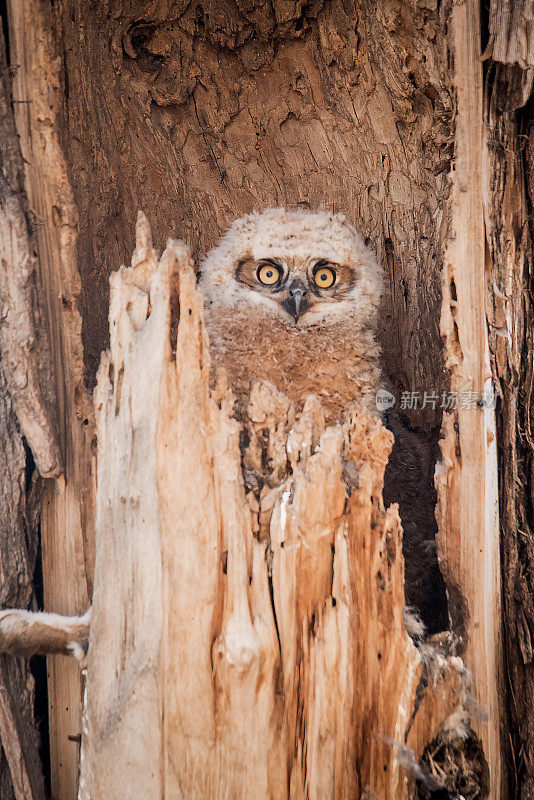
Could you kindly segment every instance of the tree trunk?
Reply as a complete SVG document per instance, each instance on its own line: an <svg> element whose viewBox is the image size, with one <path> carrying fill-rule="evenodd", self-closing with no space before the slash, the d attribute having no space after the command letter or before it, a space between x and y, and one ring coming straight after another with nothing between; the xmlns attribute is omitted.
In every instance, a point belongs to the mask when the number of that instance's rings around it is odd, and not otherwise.
<svg viewBox="0 0 534 800"><path fill-rule="evenodd" d="M347 0L281 1L266 5L230 0L192 4L9 0L9 40L16 124L25 163L24 184L35 224L36 285L42 304L42 332L52 355L53 375L38 367L34 377L44 399L32 440L27 410L9 373L16 412L42 475L55 473L40 457L56 439L65 479L46 481L41 520L46 608L62 613L83 613L92 594L94 557L95 429L90 398L102 349L108 346L109 274L128 259L137 210L145 209L160 251L168 234L188 242L195 257L208 249L232 220L248 211L276 205L342 210L377 253L387 279L380 334L385 382L398 401L384 418L396 440L386 472L384 496L387 505L398 501L404 532L407 601L417 607L432 635L449 625L457 651L472 674L471 722L489 771L488 797L508 797L507 779L524 800L534 793L532 637L531 455L530 414L533 352L530 289L531 132L532 28L528 3L492 0L487 21L476 3ZM224 723L223 744L208 767L221 788L220 761L235 765L232 789L239 797L239 781L261 779L244 771L240 737L251 734L250 751L262 751L262 736L284 748L297 729L287 728L279 742L272 729L275 720L306 720L319 739L318 706L292 707L294 672L279 658L257 559L262 546L246 532L243 498L233 483L232 508L247 545L234 543L237 574L222 574L209 542L193 541L186 560L163 531L161 576L147 573L134 599L129 573L96 587L94 641L110 647L108 667L114 663L113 624L144 635L133 651L125 644L124 685L88 695L88 744L83 769L87 785L100 786L88 767L103 757L98 745L104 710L116 710L134 675L140 686L133 714L170 706L158 740L142 741L144 758L164 752L162 772L142 778L172 796L170 725L180 718L180 698L197 679L206 715L186 722L200 729L199 741L210 742L211 702ZM238 730L213 699L208 664L195 673L188 648L153 664L163 624L174 647L181 613L211 613L211 632L226 655L228 625L242 612L245 569L253 576L247 602L263 610L264 629L249 631L267 660L256 666L265 728ZM407 791L393 744L371 744L369 752L343 736L361 718L347 699L354 686L341 689L344 727L321 762L307 726L284 752L296 792L342 775L355 793L373 785L378 794ZM53 798L73 800L76 795L81 725L81 682L76 666L56 655L48 665ZM319 584L313 646L290 634L311 682L328 673L328 652L317 642L346 623L349 643L338 639L333 651L357 664L355 622L361 600L353 584L347 594L337 548L333 567L344 602ZM401 567L385 584L393 605L367 620L370 627L390 612L391 653L375 672L377 691L391 700L399 696L387 670L419 669L417 653L399 627ZM99 514L135 491L118 485L101 437L118 433L99 410L99 483ZM204 448L227 448L230 470L237 468L231 423L206 395L204 409L213 426ZM156 447L151 461L138 466L152 483L158 503L188 504L175 487L161 486L163 457ZM215 685L228 703L247 710L247 684L215 670ZM418 760L438 722L418 712L428 725L410 745ZM102 621L103 588L116 597L118 619ZM492 376L500 397L496 424L492 407L475 405L491 388ZM113 540L99 548L126 548L124 519L118 514ZM163 611L179 615L146 631L141 623L143 608L155 621ZM155 407L175 394L157 385L144 387ZM209 560L210 585L203 584L198 571L202 545ZM131 567L142 562L143 551L133 549L115 560ZM273 766L249 754L266 782ZM369 479L380 485L384 450ZM213 495L215 478L202 471L205 493ZM284 707L272 683L276 674L284 683ZM365 526L352 526L350 509L345 522L355 536L364 536ZM389 720L385 728L369 728L398 742ZM158 554L153 527L143 544ZM504 600L501 617L499 522ZM333 753L350 767L326 766ZM194 781L193 768L181 765L183 780ZM409 689L397 709L412 710ZM185 568L189 595L176 578ZM323 711L326 736L332 736L327 709ZM501 656L503 619L507 670ZM165 418L170 437L179 423ZM207 758L200 744L190 758ZM161 376L172 369L161 355ZM117 373L106 392L117 392ZM484 63L481 37L489 38ZM358 503L371 503L362 488ZM107 397L101 372L100 398Z"/></svg>
<svg viewBox="0 0 534 800"><path fill-rule="evenodd" d="M268 492L246 497L241 473L240 424L231 417L233 402L225 383L209 393L209 351L202 321L202 302L186 247L171 239L158 264L145 217L140 215L132 266L112 276L109 354L102 359L95 396L98 440L97 553L80 798L118 800L124 796L210 798L406 798L424 749L457 718L465 716L466 674L460 663L427 643L423 659L404 629L402 534L396 506L384 510L380 492L392 438L379 422L354 413L345 424L325 429L320 402L311 397L296 422L289 401L270 384L256 382L250 396L244 464L267 474ZM344 479L344 462L358 474L358 486L350 493ZM171 333L171 310L179 307L179 328Z"/></svg>

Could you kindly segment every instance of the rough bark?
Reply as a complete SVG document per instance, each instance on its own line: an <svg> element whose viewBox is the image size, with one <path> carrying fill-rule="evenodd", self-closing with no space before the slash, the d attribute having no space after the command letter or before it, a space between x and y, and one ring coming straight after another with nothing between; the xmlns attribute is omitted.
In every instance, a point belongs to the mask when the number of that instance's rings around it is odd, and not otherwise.
<svg viewBox="0 0 534 800"><path fill-rule="evenodd" d="M15 607L25 609L34 605L32 582L38 545L38 518L41 499L41 482L36 472L32 481L32 456L42 477L56 476L61 472L59 450L51 421L49 387L50 362L46 336L40 330L42 307L35 292L36 253L34 239L23 186L22 159L14 122L10 75L8 71L3 33L0 33L0 355L0 608ZM0 662L0 796L5 800L37 800L45 796L34 714L34 684L27 661L0 655ZM27 455L23 444L24 438L33 453Z"/></svg>
<svg viewBox="0 0 534 800"><path fill-rule="evenodd" d="M50 396L43 397L41 386L50 387L49 373L50 363L47 338L39 330L41 305L35 295L36 245L29 217L24 189L22 158L14 121L11 82L7 66L3 33L0 33L0 155L1 161L0 184L0 296L2 300L2 318L0 328L0 341L6 378L19 423L31 449L38 469L42 477L55 477L61 472L60 454L50 417Z"/></svg>
<svg viewBox="0 0 534 800"><path fill-rule="evenodd" d="M13 3L9 4L9 39L11 62L14 67L13 89L16 126L24 163L23 181L31 217L35 222L35 238L39 257L36 262L36 289L41 302L40 332L47 342L52 362L52 373L48 377L49 398L47 408L57 440L63 474L59 479L46 481L42 498L41 535L43 562L45 609L66 614L84 613L88 608L94 559L93 544L93 491L91 443L92 438L91 407L83 385L81 321L76 305L80 282L76 266L76 212L58 139L56 116L60 98L57 60L54 55L46 4ZM79 669L75 660L59 655L48 658L48 693L50 709L50 738L53 798L75 798L77 793L82 689ZM39 450L36 446L34 453L39 464Z"/></svg>
<svg viewBox="0 0 534 800"><path fill-rule="evenodd" d="M533 579L534 563L532 509L532 464L534 443L531 431L534 330L532 290L532 213L534 197L533 118L530 97L534 72L534 54L532 50L532 18L526 5L492 2L490 12L490 32L496 29L487 51L485 100L486 150L485 221L489 251L487 309L492 369L500 397L499 436L500 509L506 663L511 736L510 770L516 797L528 800L534 796L534 631ZM507 23L501 27L499 22L504 16Z"/></svg>
<svg viewBox="0 0 534 800"><path fill-rule="evenodd" d="M507 64L516 64L531 71L534 64L534 13L531 4L526 0L516 0L512 2L508 0L491 0L489 7L489 40L484 55L496 62Z"/></svg>
<svg viewBox="0 0 534 800"><path fill-rule="evenodd" d="M426 645L424 661L404 629L402 532L396 507L384 508L380 492L392 438L379 421L352 412L344 424L325 429L319 400L310 398L301 417L295 420L288 400L270 384L258 382L251 391L247 427L249 443L242 455L240 426L232 415L232 398L223 377L212 395L209 390L209 349L202 322L202 302L186 247L171 240L158 263L145 217L140 215L133 264L112 276L110 321L111 349L102 359L95 397L98 436L97 553L81 781L81 798L116 800L125 796L209 798L407 798L424 749L456 713L461 715L468 687L462 663ZM270 469L272 487L257 497L246 497L241 471L242 457L250 469ZM359 481L348 498L343 464L350 461ZM180 308L178 329L171 332L171 308Z"/></svg>
<svg viewBox="0 0 534 800"><path fill-rule="evenodd" d="M26 457L21 434L4 375L3 366L0 361L0 492L0 608L11 607L27 608L33 601L32 577L37 547L37 528L31 512L33 503L26 503L25 479ZM0 755L0 795L3 800L44 800L44 790L38 746L38 738L33 713L33 679L25 660L0 655L0 740L2 744Z"/></svg>

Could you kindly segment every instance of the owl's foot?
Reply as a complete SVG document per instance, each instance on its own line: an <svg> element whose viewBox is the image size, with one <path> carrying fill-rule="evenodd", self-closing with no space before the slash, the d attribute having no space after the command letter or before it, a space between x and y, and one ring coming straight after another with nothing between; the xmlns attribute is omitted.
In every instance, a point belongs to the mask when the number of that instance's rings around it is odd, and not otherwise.
<svg viewBox="0 0 534 800"><path fill-rule="evenodd" d="M66 616L44 612L32 612L21 609L7 609L0 612L0 652L22 657L28 657L35 654L59 654L74 655L84 668L89 645L89 638L91 614L91 608L82 616Z"/></svg>

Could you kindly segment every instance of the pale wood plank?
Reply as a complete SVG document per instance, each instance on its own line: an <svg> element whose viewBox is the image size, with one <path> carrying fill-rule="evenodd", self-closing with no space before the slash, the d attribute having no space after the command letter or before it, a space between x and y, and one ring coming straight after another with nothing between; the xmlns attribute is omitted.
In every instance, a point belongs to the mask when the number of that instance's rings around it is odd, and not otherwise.
<svg viewBox="0 0 534 800"><path fill-rule="evenodd" d="M462 638L460 649L473 676L474 691L481 713L473 718L473 726L481 739L490 771L490 798L501 798L502 777L500 729L503 697L497 465L495 415L493 409L480 407L469 400L469 391L479 400L487 393L491 395L491 371L489 363L485 305L486 291L483 207L483 159L482 64L480 59L479 6L474 0L452 6L452 43L454 55L454 82L457 100L455 160L452 175L450 228L444 260L441 330L445 341L446 366L451 370L451 391L458 393L458 410L444 413L441 439L442 463L436 467L437 511L441 560L448 587L453 628Z"/></svg>

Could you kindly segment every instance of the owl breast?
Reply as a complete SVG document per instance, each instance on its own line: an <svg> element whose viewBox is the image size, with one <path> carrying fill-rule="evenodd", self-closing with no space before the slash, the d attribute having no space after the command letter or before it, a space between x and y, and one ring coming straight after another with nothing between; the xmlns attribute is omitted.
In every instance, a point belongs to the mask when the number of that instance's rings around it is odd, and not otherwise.
<svg viewBox="0 0 534 800"><path fill-rule="evenodd" d="M242 310L211 307L207 312L207 327L209 333L213 372L219 367L224 367L236 400L236 416L242 417L252 381L256 379L266 379L290 398L299 412L308 394L317 394L321 399L328 422L336 422L352 403L356 403L370 413L376 413L375 393L379 379L379 370L377 364L378 350L371 331L360 331L345 322L331 322L303 328L261 312L256 307Z"/></svg>

